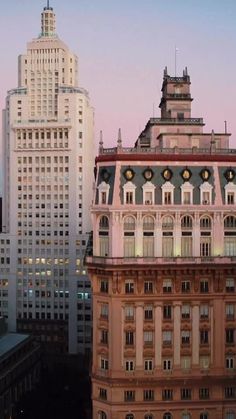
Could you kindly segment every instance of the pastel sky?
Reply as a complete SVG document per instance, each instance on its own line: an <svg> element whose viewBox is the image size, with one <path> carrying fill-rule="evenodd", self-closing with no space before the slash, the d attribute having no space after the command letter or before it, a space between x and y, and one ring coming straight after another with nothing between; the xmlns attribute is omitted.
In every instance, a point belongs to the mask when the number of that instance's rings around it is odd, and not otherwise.
<svg viewBox="0 0 236 419"><path fill-rule="evenodd" d="M103 130L105 147L115 145L119 126L122 131L123 143L128 146L133 144L141 130L152 115L159 116L160 92L164 67L167 66L170 75L174 75L174 58L175 44L179 49L177 63L177 75L182 73L183 68L187 65L192 83L193 109L192 116L203 117L206 123L205 130L224 131L224 120L228 122L228 131L232 133L231 146L236 147L236 12L236 0L96 0L50 0L50 5L54 8L57 18L57 33L79 57L79 69L80 85L88 90L95 110L95 126L97 143L99 130ZM40 29L40 13L47 0L8 0L1 3L0 30L0 53L2 58L0 69L0 107L4 107L4 100L7 90L17 86L17 56L26 51L26 42L39 35Z"/></svg>

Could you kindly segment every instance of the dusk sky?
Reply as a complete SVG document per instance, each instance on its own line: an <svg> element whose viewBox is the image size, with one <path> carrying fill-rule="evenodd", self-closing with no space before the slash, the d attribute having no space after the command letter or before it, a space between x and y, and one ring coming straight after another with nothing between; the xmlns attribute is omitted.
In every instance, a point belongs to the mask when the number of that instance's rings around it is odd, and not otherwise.
<svg viewBox="0 0 236 419"><path fill-rule="evenodd" d="M160 92L164 67L167 66L170 75L174 75L174 58L175 44L179 49L177 61L177 75L181 75L183 68L187 65L192 84L193 108L192 117L204 117L206 125L205 130L224 131L224 119L228 124L228 131L232 133L231 146L236 146L236 11L236 0L230 0L142 0L68 0L51 0L50 4L54 9L57 19L57 32L59 36L79 58L79 85L87 89L90 94L91 101L95 109L95 126L97 144L99 129L103 130L105 146L111 146L116 144L118 128L122 129L123 145L131 146L153 113L153 106L155 116L159 116ZM17 56L26 51L26 43L40 33L40 14L47 0L9 0L1 3L0 34L1 63L0 70L0 105L3 109L6 91L17 86Z"/></svg>

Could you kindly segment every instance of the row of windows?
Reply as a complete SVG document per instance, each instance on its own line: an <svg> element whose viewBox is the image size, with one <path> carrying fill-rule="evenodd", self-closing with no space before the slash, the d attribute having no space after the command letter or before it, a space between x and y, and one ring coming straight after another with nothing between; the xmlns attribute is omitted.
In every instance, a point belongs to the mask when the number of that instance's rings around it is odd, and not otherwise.
<svg viewBox="0 0 236 419"><path fill-rule="evenodd" d="M155 401L155 391L152 389L144 389L143 392L143 401ZM180 396L181 400L190 400L192 397L192 389L188 388L181 388L180 391ZM210 392L209 388L200 388L198 392L199 399L202 400L210 399ZM224 392L225 398L234 398L236 395L236 387L225 387ZM173 400L173 389L163 389L162 392L162 400ZM124 401L135 401L135 390L129 390L124 392ZM104 400L107 400L107 393L106 389L100 388L99 391L99 397Z"/></svg>
<svg viewBox="0 0 236 419"><path fill-rule="evenodd" d="M125 294L134 294L136 291L136 284L134 280L126 280L124 284L124 290ZM171 279L164 279L162 283L162 293L171 293L175 290L173 289L174 281ZM205 279L199 280L199 288L201 293L207 293L211 291L211 281ZM234 293L236 287L234 278L225 278L225 292L230 293ZM144 294L151 294L155 293L154 282L152 281L144 281L143 286L143 290ZM181 283L181 293L189 293L192 291L193 285L191 281L187 280L183 280ZM100 282L100 293L109 293L110 289L109 288L109 279L102 279Z"/></svg>
<svg viewBox="0 0 236 419"><path fill-rule="evenodd" d="M236 415L234 411L228 411L230 412L226 412L223 419L236 419ZM204 412L200 413L198 417L200 418L198 419L210 419L208 412L204 410ZM185 412L180 415L182 416L179 416L179 419L191 419L191 414L185 411ZM99 411L98 414L98 419L108 419L108 418L107 414L103 411ZM174 419L174 416L169 412L167 412L163 414L162 419ZM135 419L135 415L131 413L124 415L124 419ZM148 413L144 415L144 419L155 419L155 416L149 413Z"/></svg>

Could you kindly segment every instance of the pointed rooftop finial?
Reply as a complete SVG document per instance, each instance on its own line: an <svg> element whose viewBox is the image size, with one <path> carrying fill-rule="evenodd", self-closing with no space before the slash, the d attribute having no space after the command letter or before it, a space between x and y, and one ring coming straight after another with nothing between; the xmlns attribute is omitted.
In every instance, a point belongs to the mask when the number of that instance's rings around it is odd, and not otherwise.
<svg viewBox="0 0 236 419"><path fill-rule="evenodd" d="M167 77L168 73L167 70L167 66L165 66L164 71L164 77Z"/></svg>
<svg viewBox="0 0 236 419"><path fill-rule="evenodd" d="M122 146L122 141L121 132L121 128L119 128L118 133L117 147L118 146L120 149Z"/></svg>
<svg viewBox="0 0 236 419"><path fill-rule="evenodd" d="M103 149L103 133L101 129L100 131L100 135L99 148L99 152L102 153Z"/></svg>
<svg viewBox="0 0 236 419"><path fill-rule="evenodd" d="M47 0L47 6L48 10L50 6L49 4L49 0Z"/></svg>

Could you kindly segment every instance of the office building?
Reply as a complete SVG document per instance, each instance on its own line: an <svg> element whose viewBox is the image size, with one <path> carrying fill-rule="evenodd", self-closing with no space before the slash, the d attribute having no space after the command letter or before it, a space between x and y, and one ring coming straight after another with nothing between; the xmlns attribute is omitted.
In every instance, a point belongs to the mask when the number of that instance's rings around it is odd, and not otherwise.
<svg viewBox="0 0 236 419"><path fill-rule="evenodd" d="M88 235L91 230L89 210L92 198L93 168L94 161L93 126L93 109L90 104L88 93L85 89L78 87L78 59L59 38L56 33L56 19L53 9L48 2L41 15L41 33L37 38L28 43L26 53L18 57L18 87L9 91L6 100L6 107L3 113L3 149L4 171L3 194L3 232L0 238L1 255L4 259L0 273L0 286L2 290L1 314L8 318L9 331L18 330L38 335L51 352L73 353L90 351L91 341L91 318L90 285L83 263L83 258Z"/></svg>

